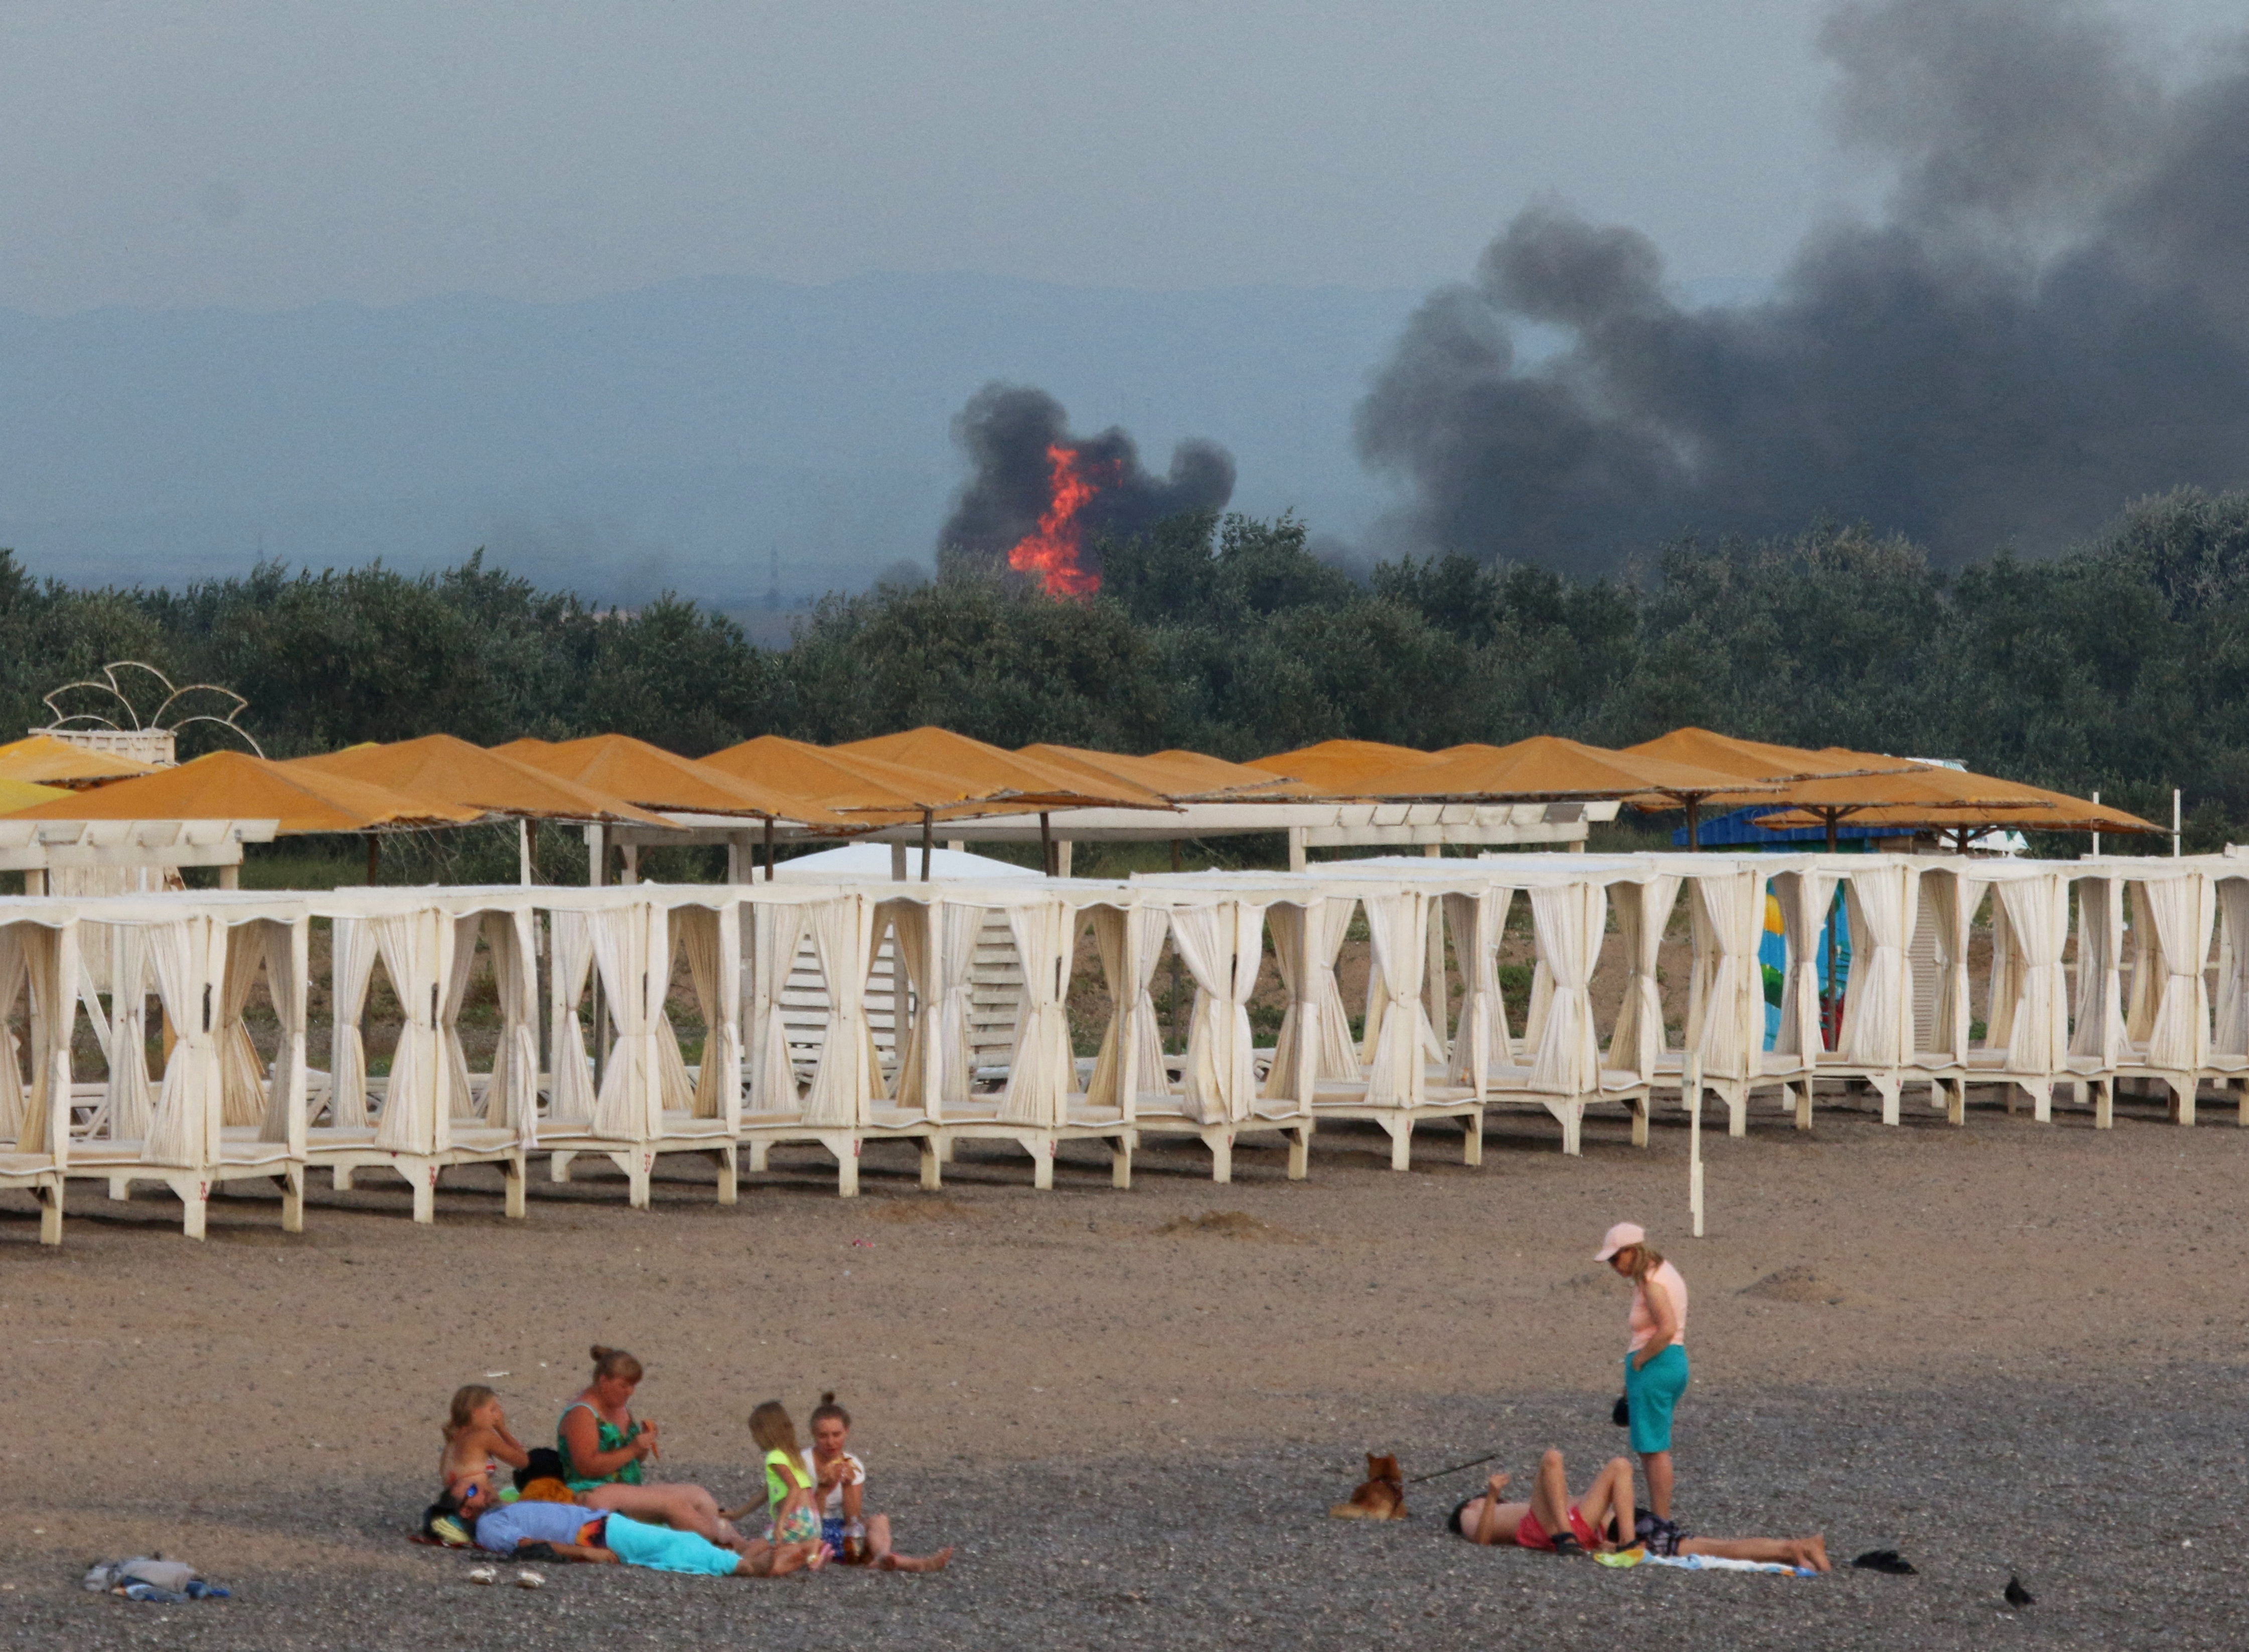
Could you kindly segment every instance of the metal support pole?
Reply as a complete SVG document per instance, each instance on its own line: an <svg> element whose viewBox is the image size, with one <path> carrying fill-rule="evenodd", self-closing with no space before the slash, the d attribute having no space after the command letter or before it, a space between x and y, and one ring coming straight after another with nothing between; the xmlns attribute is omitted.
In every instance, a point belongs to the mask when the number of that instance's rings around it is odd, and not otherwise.
<svg viewBox="0 0 2249 1652"><path fill-rule="evenodd" d="M371 887L379 882L381 841L379 833L368 832L366 866L366 882Z"/></svg>
<svg viewBox="0 0 2249 1652"><path fill-rule="evenodd" d="M1700 1054L1690 1050L1682 1059L1682 1082L1686 1091L1684 1098L1689 1112L1690 1152L1689 1201L1691 1233L1696 1239L1704 1236L1704 1175L1702 1152L1702 1091Z"/></svg>
<svg viewBox="0 0 2249 1652"><path fill-rule="evenodd" d="M2091 855L2097 858L2101 853L2101 834L2097 828L2091 834ZM2101 792L2096 788L2091 794L2091 801L2097 808L2101 801Z"/></svg>
<svg viewBox="0 0 2249 1652"><path fill-rule="evenodd" d="M933 809L925 808L923 811L922 824L920 880L925 883L931 881L933 843Z"/></svg>
<svg viewBox="0 0 2249 1652"><path fill-rule="evenodd" d="M1050 811L1041 810L1039 816L1042 856L1042 875L1048 878L1055 877L1054 844L1051 829Z"/></svg>
<svg viewBox="0 0 2249 1652"><path fill-rule="evenodd" d="M2171 854L2174 858L2181 857L2182 819L2181 789L2174 788L2173 799L2171 840Z"/></svg>

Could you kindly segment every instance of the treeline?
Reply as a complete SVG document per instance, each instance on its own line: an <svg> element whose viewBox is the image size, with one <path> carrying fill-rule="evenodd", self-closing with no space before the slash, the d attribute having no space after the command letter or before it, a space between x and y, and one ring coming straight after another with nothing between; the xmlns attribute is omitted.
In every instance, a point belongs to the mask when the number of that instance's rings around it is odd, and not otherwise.
<svg viewBox="0 0 2249 1652"><path fill-rule="evenodd" d="M244 720L276 756L445 730L481 743L619 730L693 755L767 731L831 743L932 721L1010 747L1042 740L1138 752L1182 746L1239 759L1341 735L1429 747L1551 732L1620 746L1692 722L1758 739L1963 759L1974 768L2103 797L2162 820L2173 785L2185 789L2193 846L2218 843L2249 816L2249 494L2184 492L2142 502L2094 542L2053 561L1998 554L1957 573L1938 570L1909 542L1823 524L1785 541L1673 544L1621 579L1580 582L1541 568L1449 560L1386 563L1358 581L1314 556L1297 521L1180 518L1141 539L1103 546L1104 593L1090 603L1053 602L1000 580L964 575L830 598L808 615L787 649L760 649L728 617L671 597L630 612L598 609L471 561L446 573L412 578L383 568L295 575L277 565L184 589L81 590L33 580L0 552L0 731L45 720L39 693L121 657L237 689L251 702Z"/></svg>

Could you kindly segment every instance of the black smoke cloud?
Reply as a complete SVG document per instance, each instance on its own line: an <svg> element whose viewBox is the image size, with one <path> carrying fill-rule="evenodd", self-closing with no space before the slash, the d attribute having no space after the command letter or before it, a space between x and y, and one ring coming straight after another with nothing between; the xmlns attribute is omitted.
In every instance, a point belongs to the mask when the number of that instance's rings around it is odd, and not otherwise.
<svg viewBox="0 0 2249 1652"><path fill-rule="evenodd" d="M1206 440L1186 440L1175 447L1166 478L1143 471L1136 444L1120 427L1081 438L1069 435L1067 412L1055 398L1039 389L994 382L980 390L953 420L953 437L969 461L972 472L939 537L939 568L1005 566L1006 553L1035 528L1052 493L1049 446L1063 445L1077 453L1081 472L1097 489L1079 519L1086 524L1090 561L1099 537L1137 534L1172 515L1224 508L1236 480L1235 461L1224 448Z"/></svg>
<svg viewBox="0 0 2249 1652"><path fill-rule="evenodd" d="M2034 553L2067 546L2137 496L2187 484L2215 488L2249 483L2249 52L2233 45L2194 83L2166 87L2105 13L2074 0L1893 0L1834 7L1821 41L1840 77L1833 108L1839 136L1888 167L1895 182L1879 219L1825 226L1801 244L1770 302L1690 311L1667 294L1656 247L1633 229L1591 224L1555 203L1526 210L1489 245L1471 283L1436 293L1420 307L1357 413L1357 437L1366 462L1405 482L1412 503L1392 526L1411 547L1517 558L1590 572L1679 532L1785 533L1822 514L1906 532L1950 560L2011 544ZM1511 327L1521 320L1563 329L1566 348L1535 368L1517 363Z"/></svg>

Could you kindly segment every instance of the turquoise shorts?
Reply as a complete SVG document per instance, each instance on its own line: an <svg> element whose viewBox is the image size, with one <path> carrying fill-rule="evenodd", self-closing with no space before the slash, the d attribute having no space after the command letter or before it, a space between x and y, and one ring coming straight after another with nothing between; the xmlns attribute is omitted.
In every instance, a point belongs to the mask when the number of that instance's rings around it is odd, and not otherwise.
<svg viewBox="0 0 2249 1652"><path fill-rule="evenodd" d="M739 1556L694 1533L633 1520L613 1512L607 1517L603 1543L624 1565L668 1572L718 1576L732 1574L739 1564Z"/></svg>
<svg viewBox="0 0 2249 1652"><path fill-rule="evenodd" d="M1630 1412L1630 1449L1642 1455L1670 1451L1673 1409L1689 1383L1688 1360L1682 1346L1673 1343L1637 1369L1631 1353L1626 1357L1625 1387Z"/></svg>

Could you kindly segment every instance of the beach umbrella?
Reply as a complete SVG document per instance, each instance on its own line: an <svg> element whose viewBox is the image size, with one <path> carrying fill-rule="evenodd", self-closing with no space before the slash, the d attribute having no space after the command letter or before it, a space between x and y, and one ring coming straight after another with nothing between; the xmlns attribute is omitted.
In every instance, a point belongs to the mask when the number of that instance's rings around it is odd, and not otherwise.
<svg viewBox="0 0 2249 1652"><path fill-rule="evenodd" d="M1960 848L1988 831L2016 827L2036 830L2129 834L2158 834L2164 829L2117 809L2063 793L1992 777L1924 765L1923 770L1953 779L1955 792L1971 791L1977 802L1897 803L1858 808L1847 815L1854 826L1894 829L1902 835L1922 830L1954 833ZM1805 806L1757 817L1756 823L1771 830L1822 824L1826 816L1817 808Z"/></svg>
<svg viewBox="0 0 2249 1652"><path fill-rule="evenodd" d="M1933 764L1916 764L1903 771L1808 780L1786 783L1768 797L1777 813L1757 817L1757 824L1770 827L1785 816L1796 824L1825 824L1829 850L1836 849L1838 826L1845 819L1867 824L1864 818L1872 810L1931 809L1969 813L1990 825L1992 815L2004 815L2035 829L2045 823L2030 816L2055 814L2054 796L2021 785ZM1760 801L1754 797L1743 797L1745 804Z"/></svg>
<svg viewBox="0 0 2249 1652"><path fill-rule="evenodd" d="M665 827L667 820L621 799L448 734L434 734L407 741L365 744L288 761L285 767L371 782L409 795L426 797L495 816L532 820L615 821Z"/></svg>
<svg viewBox="0 0 2249 1652"><path fill-rule="evenodd" d="M224 750L146 775L77 793L17 812L17 818L79 820L273 820L278 836L368 832L369 881L374 881L380 831L474 823L487 816L479 809L398 793L376 784Z"/></svg>
<svg viewBox="0 0 2249 1652"><path fill-rule="evenodd" d="M1081 774L1092 781L1120 781L1164 796L1173 802L1293 800L1311 795L1312 788L1264 769L1185 750L1166 750L1142 757L1051 744L1032 744L1021 748L1018 754Z"/></svg>
<svg viewBox="0 0 2249 1652"><path fill-rule="evenodd" d="M631 737L609 733L557 743L524 738L491 749L500 754L650 810L776 818L812 826L844 827L854 823L812 802L700 763Z"/></svg>
<svg viewBox="0 0 2249 1652"><path fill-rule="evenodd" d="M0 777L0 816L73 795L67 788Z"/></svg>
<svg viewBox="0 0 2249 1652"><path fill-rule="evenodd" d="M1649 793L1709 792L1743 787L1743 781L1692 765L1612 751L1558 737L1541 735L1502 747L1471 745L1452 748L1428 761L1364 781L1365 795L1435 801L1522 802L1600 801Z"/></svg>
<svg viewBox="0 0 2249 1652"><path fill-rule="evenodd" d="M1160 795L1121 780L1096 780L1083 773L1021 754L940 728L926 726L831 747L844 754L861 754L939 774L966 786L983 802L1011 803L1017 809L1040 813L1044 869L1050 872L1054 864L1051 810L1097 807L1169 809L1171 803Z"/></svg>
<svg viewBox="0 0 2249 1652"><path fill-rule="evenodd" d="M1361 787L1365 781L1438 761L1438 754L1379 742L1352 740L1333 740L1251 761L1246 765L1304 783L1318 796L1352 798L1366 795Z"/></svg>
<svg viewBox="0 0 2249 1652"><path fill-rule="evenodd" d="M92 786L159 772L162 766L77 745L44 734L34 735L0 746L0 778L54 786Z"/></svg>
<svg viewBox="0 0 2249 1652"><path fill-rule="evenodd" d="M992 811L994 805L978 802L978 789L969 781L859 752L825 747L775 735L767 734L700 759L705 764L813 801L838 813L849 815L869 826L891 825L918 818L923 827L923 874L927 882L932 856L934 819ZM775 876L769 833L766 870L768 882Z"/></svg>
<svg viewBox="0 0 2249 1652"><path fill-rule="evenodd" d="M1825 752L1748 740L1689 726L1623 750L1622 754L1682 763L1747 782L1783 782L1815 778L1902 771L1914 767L1910 761L1833 749ZM1688 849L1699 849L1699 816L1702 806L1716 793L1683 788L1667 788L1656 794L1661 803L1635 803L1641 808L1681 805L1686 813Z"/></svg>

